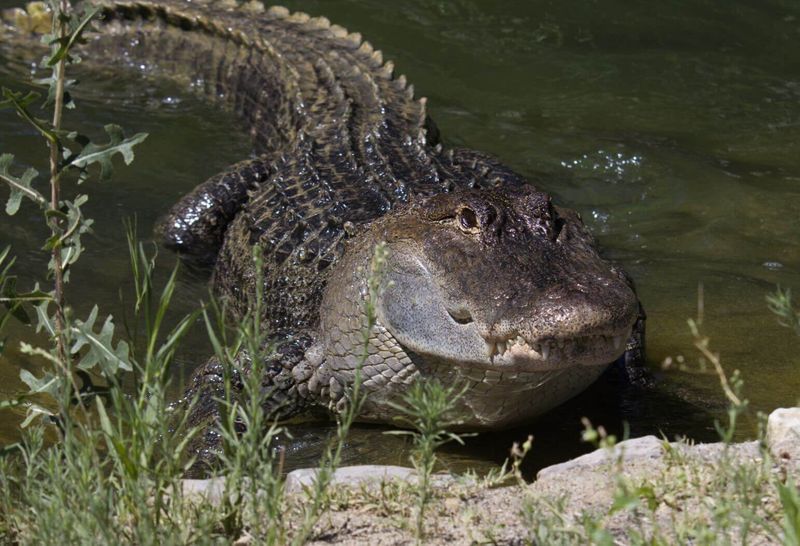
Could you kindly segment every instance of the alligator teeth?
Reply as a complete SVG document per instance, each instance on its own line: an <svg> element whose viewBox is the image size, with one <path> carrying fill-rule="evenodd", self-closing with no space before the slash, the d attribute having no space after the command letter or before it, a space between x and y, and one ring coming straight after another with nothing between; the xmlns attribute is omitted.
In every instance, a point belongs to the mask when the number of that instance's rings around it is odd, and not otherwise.
<svg viewBox="0 0 800 546"><path fill-rule="evenodd" d="M552 358L558 361L577 351L581 350L584 343L600 344L606 348L611 344L616 352L625 347L628 338L627 334L613 336L598 335L572 339L558 338L548 338L536 342L526 340L522 335L500 340L487 340L487 345L489 360L494 362L496 357L507 355L508 358L514 358L525 353L536 353L539 360L548 361Z"/></svg>

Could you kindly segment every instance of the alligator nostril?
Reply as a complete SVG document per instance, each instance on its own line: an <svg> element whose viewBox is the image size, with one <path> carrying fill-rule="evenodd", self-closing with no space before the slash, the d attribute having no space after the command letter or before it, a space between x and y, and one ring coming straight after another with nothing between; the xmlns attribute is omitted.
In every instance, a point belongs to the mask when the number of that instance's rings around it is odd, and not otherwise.
<svg viewBox="0 0 800 546"><path fill-rule="evenodd" d="M489 205L486 211L486 226L490 226L495 223L498 217L497 211L494 206Z"/></svg>
<svg viewBox="0 0 800 546"><path fill-rule="evenodd" d="M447 311L450 316L456 323L464 325L472 323L473 319L471 315L468 310L462 309L458 309L460 310Z"/></svg>

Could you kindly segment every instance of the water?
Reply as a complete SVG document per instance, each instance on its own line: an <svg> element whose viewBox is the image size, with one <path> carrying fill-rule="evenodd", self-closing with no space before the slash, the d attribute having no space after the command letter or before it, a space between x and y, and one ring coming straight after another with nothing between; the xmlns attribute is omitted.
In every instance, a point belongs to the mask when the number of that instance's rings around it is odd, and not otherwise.
<svg viewBox="0 0 800 546"><path fill-rule="evenodd" d="M660 367L666 357L682 355L692 364L697 358L685 320L695 315L698 285L704 285L705 329L728 370L740 368L753 412L796 403L800 389L800 340L778 325L763 299L778 284L800 290L800 7L789 1L686 0L666 3L603 1L591 2L457 0L389 2L378 0L296 0L287 6L327 17L370 38L425 97L447 143L490 151L552 193L558 202L579 209L609 257L622 263L635 280L648 314L648 359L659 380L657 388L644 396L619 395L612 385L601 385L530 426L471 439L466 448L449 448L446 459L453 468L486 467L504 458L511 441L537 436L528 471L586 450L578 441L581 415L618 432L626 420L635 435L652 433L714 441L713 419L724 418L726 404L715 376ZM113 184L92 186L88 214L97 220L94 236L86 240L88 251L73 273L70 301L84 316L94 303L119 317L127 308L117 295L130 285L121 219L136 214L142 236L148 236L157 217L194 184L248 153L248 144L230 116L168 82L145 82L109 71L85 76L77 112L69 114L68 124L99 136L102 125L113 120L129 130L151 132L132 167L119 170ZM26 205L14 219L0 218L0 247L11 243L19 257L17 271L24 280L38 278L46 263L38 250L43 237L39 212ZM398 440L383 435L383 427L358 427L347 451L348 461L404 464L407 456ZM21 161L40 166L47 153L38 138L15 116L0 112L0 151L16 153ZM288 459L291 467L312 466L330 426L322 424L296 428ZM35 369L38 364L11 348L0 361L0 396L19 391L18 367ZM178 311L188 310L207 294L204 276L183 273ZM175 387L208 352L199 330L179 359ZM0 443L16 439L18 415L4 413L0 419ZM20 87L20 69L0 59L0 84ZM755 435L755 419L746 420L738 432L740 440ZM8 335L32 341L30 330L15 326ZM162 251L165 272L173 257Z"/></svg>

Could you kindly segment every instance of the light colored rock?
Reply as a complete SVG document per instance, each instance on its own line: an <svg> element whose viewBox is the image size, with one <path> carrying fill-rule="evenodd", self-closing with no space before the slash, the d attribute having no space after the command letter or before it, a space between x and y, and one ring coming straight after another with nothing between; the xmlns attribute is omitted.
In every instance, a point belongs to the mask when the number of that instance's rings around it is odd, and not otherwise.
<svg viewBox="0 0 800 546"><path fill-rule="evenodd" d="M800 464L800 408L794 407L792 408L780 408L773 411L769 416L767 426L767 443L772 454L776 460L785 462L790 461L796 464Z"/></svg>
<svg viewBox="0 0 800 546"><path fill-rule="evenodd" d="M535 495L550 498L567 497L575 510L603 511L608 509L613 501L616 480L621 471L631 477L643 477L660 474L666 466L664 442L652 435L619 442L614 448L600 449L566 462L547 467L539 471L536 481L529 488Z"/></svg>
<svg viewBox="0 0 800 546"><path fill-rule="evenodd" d="M223 496L225 488L225 477L219 477L208 479L185 479L181 480L182 492L185 498L201 498L206 501L213 504L219 503Z"/></svg>
<svg viewBox="0 0 800 546"><path fill-rule="evenodd" d="M538 473L537 480L529 487L532 494L545 498L566 498L568 510L575 513L586 511L598 514L607 513L614 500L614 493L621 475L634 482L662 479L670 475L670 468L690 460L696 468L712 468L724 456L739 462L754 462L760 460L759 442L726 445L722 443L704 444L668 443L654 436L646 436L621 442L612 449L600 449L567 462L544 468Z"/></svg>
<svg viewBox="0 0 800 546"><path fill-rule="evenodd" d="M653 435L621 441L612 449L599 449L566 462L547 467L539 471L537 479L550 479L562 474L573 473L577 470L587 470L618 463L617 462L620 457L623 464L633 461L639 462L648 460L655 461L661 459L664 453L664 442Z"/></svg>
<svg viewBox="0 0 800 546"><path fill-rule="evenodd" d="M386 465L357 465L339 468L334 474L330 482L331 486L343 485L348 486L355 486L375 484L395 480L411 482L416 482L417 474L414 469L405 467ZM208 479L187 479L181 480L182 493L185 497L214 504L220 503L225 492L226 482L225 476ZM309 468L296 470L287 475L285 483L285 492L290 493L298 493L311 486L318 473L318 469ZM433 482L434 486L442 486L454 480L449 474L435 474ZM247 478L244 478L246 484Z"/></svg>
<svg viewBox="0 0 800 546"><path fill-rule="evenodd" d="M690 456L699 461L714 461L719 460L725 452L730 457L741 462L753 462L762 458L758 441L747 441L749 442L733 443L726 446L723 442L709 443L702 443L691 445L679 443L671 443L670 445L675 449L679 450L682 454Z"/></svg>
<svg viewBox="0 0 800 546"><path fill-rule="evenodd" d="M415 481L417 476L416 471L410 468L390 465L357 465L338 468L331 479L331 485L343 485L356 486L364 484L377 484L392 480ZM286 479L286 492L302 491L304 487L312 486L319 470L314 468L296 470L289 473Z"/></svg>
<svg viewBox="0 0 800 546"><path fill-rule="evenodd" d="M726 445L723 442L691 445L678 442L668 443L651 435L619 442L613 449L599 449L571 460L544 468L537 473L537 480L555 480L571 478L578 474L592 473L599 475L608 474L614 465L614 471L620 468L631 474L645 474L652 469L660 468L665 464L668 448L700 460L711 461L719 459L724 452L738 460L753 460L760 459L759 443L755 441ZM800 446L800 436L797 436L798 446Z"/></svg>

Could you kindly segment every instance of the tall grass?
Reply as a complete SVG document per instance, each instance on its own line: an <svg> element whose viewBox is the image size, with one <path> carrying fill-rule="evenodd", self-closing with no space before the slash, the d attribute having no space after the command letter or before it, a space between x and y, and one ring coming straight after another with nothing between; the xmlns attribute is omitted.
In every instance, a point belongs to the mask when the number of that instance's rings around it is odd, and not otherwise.
<svg viewBox="0 0 800 546"><path fill-rule="evenodd" d="M422 544L425 538L425 515L433 495L432 478L437 462L436 450L449 442L463 443L464 436L448 431L461 422L455 409L466 388L453 385L445 387L437 380L422 380L414 383L404 396L402 404L390 404L398 413L398 422L406 426L409 430L391 431L392 434L411 436L413 444L411 462L417 472L416 503L414 529L416 544Z"/></svg>

